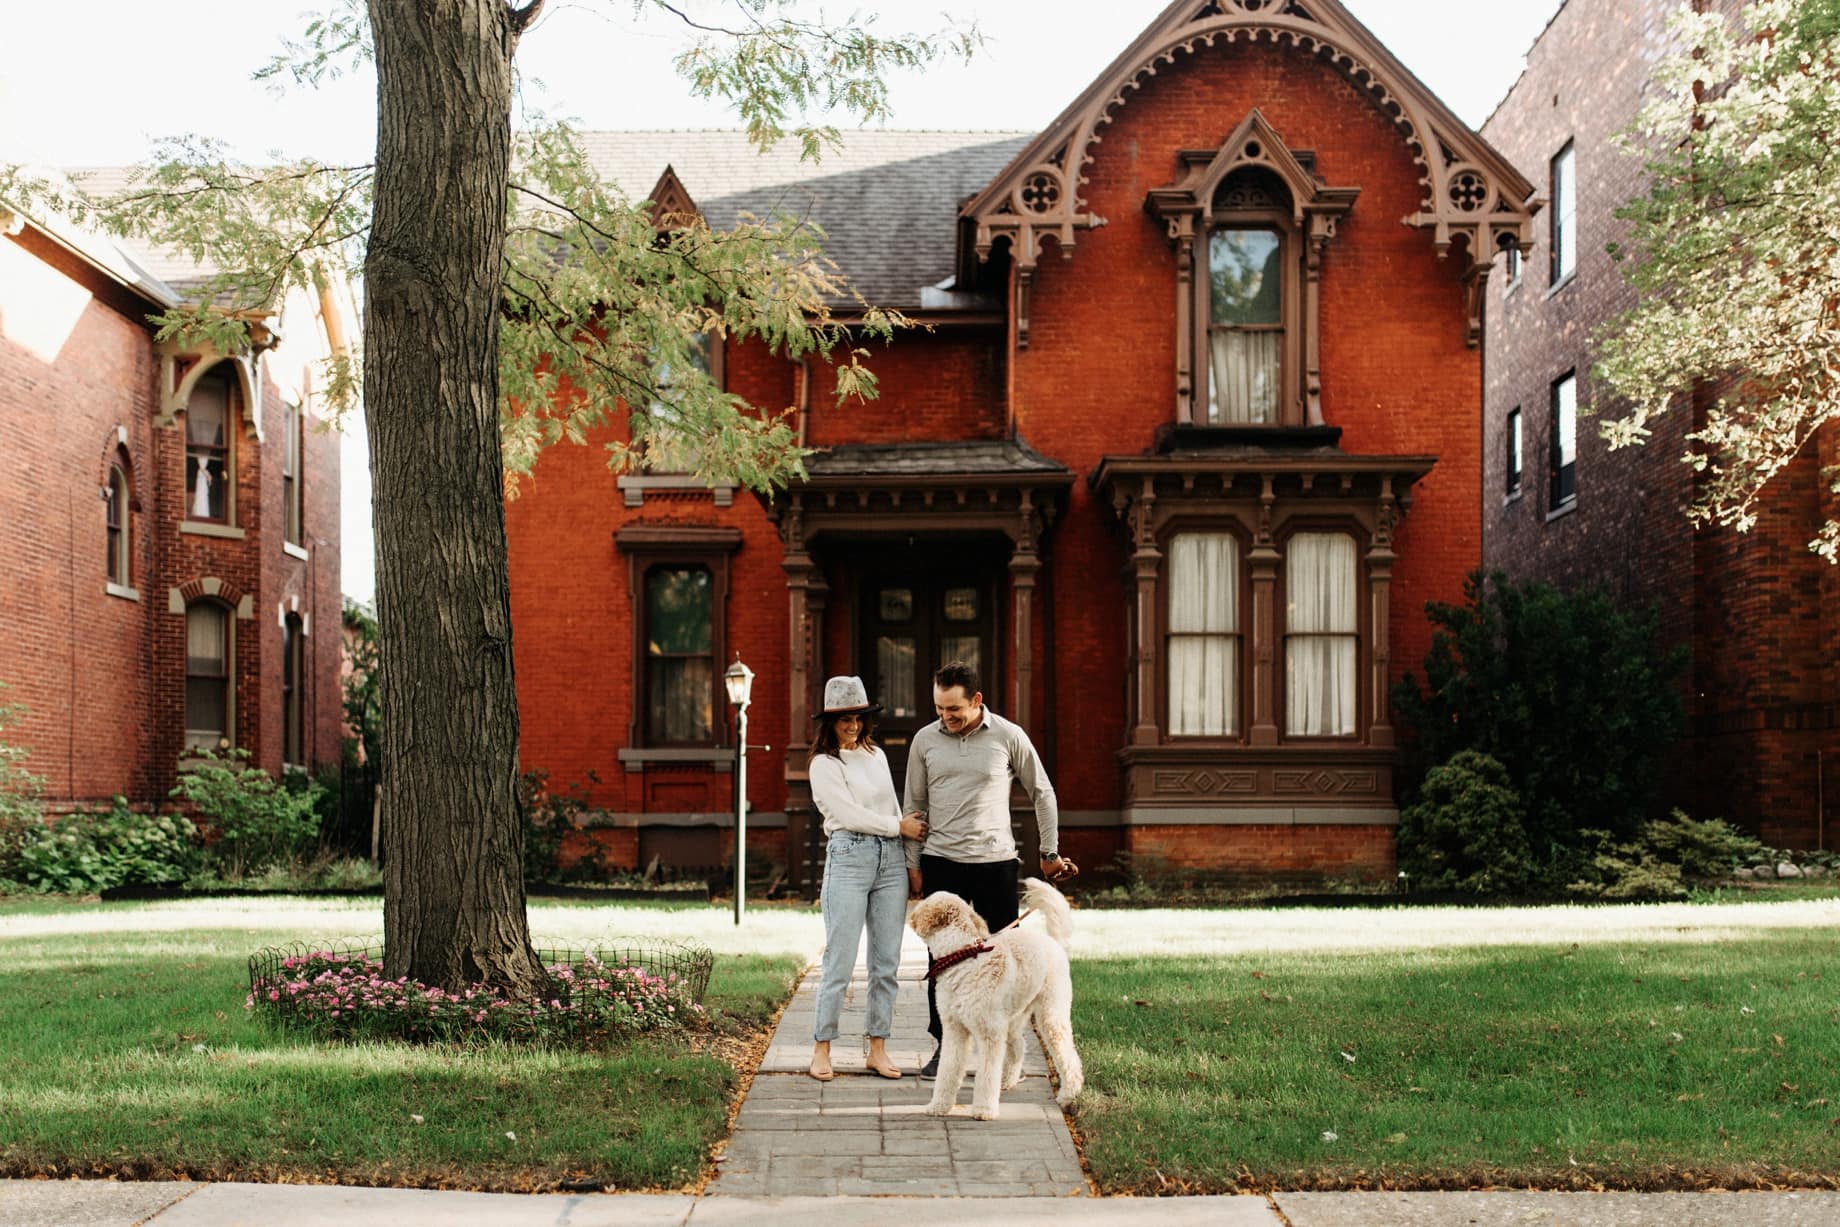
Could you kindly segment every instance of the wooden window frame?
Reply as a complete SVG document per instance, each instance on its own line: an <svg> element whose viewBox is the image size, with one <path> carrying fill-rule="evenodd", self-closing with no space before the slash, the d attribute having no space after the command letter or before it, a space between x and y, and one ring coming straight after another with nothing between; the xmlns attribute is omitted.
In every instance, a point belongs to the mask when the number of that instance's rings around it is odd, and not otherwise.
<svg viewBox="0 0 1840 1227"><path fill-rule="evenodd" d="M1551 205L1549 212L1549 283L1555 289L1572 279L1577 273L1578 248L1577 219L1577 163L1575 142L1568 139L1549 162L1549 182ZM1572 207L1569 212L1561 209L1562 192L1570 191ZM1571 267L1566 267L1566 259L1569 255Z"/></svg>
<svg viewBox="0 0 1840 1227"><path fill-rule="evenodd" d="M298 547L304 544L304 473L304 408L298 401L286 401L282 473L284 542Z"/></svg>
<svg viewBox="0 0 1840 1227"><path fill-rule="evenodd" d="M238 443L242 390L240 381L224 362L203 373L193 387L190 396L194 398L207 381L222 383L225 388L224 411L224 442L220 445L195 443L191 436L191 398L187 401L184 443L187 477L193 472L191 462L196 458L200 468L212 457L221 457L224 485L223 516L199 516L194 514L193 485L187 481L182 492L184 521L195 524L210 524L233 528L237 526Z"/></svg>
<svg viewBox="0 0 1840 1227"><path fill-rule="evenodd" d="M182 723L185 751L190 754L199 750L219 751L226 745L232 749L237 745L236 722L237 687L236 682L236 609L223 601L211 598L204 598L187 604L181 625L184 642L185 664L183 673L185 689L182 706ZM217 731L216 743L208 746L194 743L193 734L198 731L191 728L189 719L191 682L194 677L206 678L219 676L212 674L197 674L192 671L189 643L189 627L192 611L202 607L208 607L220 612L225 624L224 670L220 680L223 690L225 728Z"/></svg>
<svg viewBox="0 0 1840 1227"><path fill-rule="evenodd" d="M1161 647L1161 667L1156 682L1157 723L1163 741L1170 743L1240 745L1246 742L1250 713L1248 698L1247 667L1255 635L1250 616L1250 571L1247 561L1251 546L1249 527L1232 516L1181 517L1172 519L1157 536L1163 559L1157 578L1157 640ZM1240 629L1234 633L1236 692L1234 698L1235 732L1223 734L1180 734L1173 732L1170 705L1173 699L1169 684L1169 647L1176 634L1170 630L1170 606L1174 591L1171 546L1175 538L1184 534L1228 536L1234 540L1237 549L1236 622Z"/></svg>
<svg viewBox="0 0 1840 1227"><path fill-rule="evenodd" d="M628 525L616 534L616 544L628 562L628 607L631 611L631 700L626 741L628 750L693 751L732 746L728 722L719 717L728 704L721 674L729 657L727 630L731 556L741 545L741 532L733 527ZM649 739L647 725L649 697L646 613L646 579L654 569L702 567L711 573L711 649L714 665L711 682L712 724L710 741L658 743Z"/></svg>
<svg viewBox="0 0 1840 1227"><path fill-rule="evenodd" d="M1504 424L1504 436L1507 449L1504 464L1504 502L1520 498L1523 492L1525 462L1522 408L1516 406L1507 414Z"/></svg>
<svg viewBox="0 0 1840 1227"><path fill-rule="evenodd" d="M127 591L133 588L133 530L132 515L133 509L132 488L124 457L110 462L105 495L105 532L107 544L106 584L112 588Z"/></svg>
<svg viewBox="0 0 1840 1227"><path fill-rule="evenodd" d="M1278 600L1273 652L1276 696L1274 705L1281 744L1367 745L1369 738L1373 638L1369 621L1371 601L1366 598L1371 581L1366 560L1371 543L1364 529L1355 521L1341 517L1304 514L1291 517L1277 537L1280 559L1277 570ZM1314 638L1351 637L1355 640L1354 679L1354 728L1347 734L1304 734L1290 731L1287 718L1288 706L1289 647L1294 633L1288 629L1288 601L1284 598L1290 578L1290 543L1299 534L1338 535L1352 539L1354 550L1355 625L1352 632L1294 632Z"/></svg>
<svg viewBox="0 0 1840 1227"><path fill-rule="evenodd" d="M298 613L289 612L282 619L282 760L284 767L307 767L305 744L306 638L304 621Z"/></svg>
<svg viewBox="0 0 1840 1227"><path fill-rule="evenodd" d="M1298 233L1285 211L1277 208L1216 209L1203 254L1198 258L1194 312L1198 335L1191 340L1196 356L1196 395L1194 408L1197 425L1255 428L1304 426L1307 416L1301 396L1300 377L1303 325L1299 289L1302 277ZM1274 415L1269 422L1212 420L1207 415L1213 400L1212 338L1217 328L1212 319L1211 247L1218 234L1260 231L1275 234L1279 244L1279 268L1281 272L1279 322L1274 326L1217 326L1221 332L1279 332L1279 383ZM1224 191L1231 178L1221 184Z"/></svg>
<svg viewBox="0 0 1840 1227"><path fill-rule="evenodd" d="M1552 381L1549 390L1549 470L1548 507L1549 513L1565 510L1576 505L1578 496L1577 485L1577 380L1575 369ZM1563 424L1561 420L1561 389L1570 385L1571 413L1572 459L1568 462L1563 459Z"/></svg>

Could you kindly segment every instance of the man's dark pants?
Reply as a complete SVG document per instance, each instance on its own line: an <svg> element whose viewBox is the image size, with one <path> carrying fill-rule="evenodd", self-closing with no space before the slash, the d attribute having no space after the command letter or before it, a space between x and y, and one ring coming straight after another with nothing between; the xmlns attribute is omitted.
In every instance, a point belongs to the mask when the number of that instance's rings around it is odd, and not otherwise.
<svg viewBox="0 0 1840 1227"><path fill-rule="evenodd" d="M920 859L923 897L944 890L965 899L994 933L1014 922L1018 914L1019 860L984 863L963 863L936 856L923 854ZM936 982L928 978L929 1034L937 1041L942 1037L942 1028L936 1004Z"/></svg>

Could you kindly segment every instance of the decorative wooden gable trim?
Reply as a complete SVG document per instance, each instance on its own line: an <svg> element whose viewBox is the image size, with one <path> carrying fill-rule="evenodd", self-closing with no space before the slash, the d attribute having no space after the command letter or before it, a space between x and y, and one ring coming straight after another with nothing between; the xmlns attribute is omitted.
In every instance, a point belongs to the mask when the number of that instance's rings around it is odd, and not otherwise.
<svg viewBox="0 0 1840 1227"><path fill-rule="evenodd" d="M960 211L975 227L975 250L984 259L998 240L1007 240L1016 271L1019 344L1026 346L1029 285L1048 238L1070 259L1079 232L1104 226L1107 220L1089 211L1082 196L1086 169L1104 129L1145 79L1215 41L1268 39L1329 63L1366 94L1396 128L1420 165L1423 194L1419 210L1401 222L1430 231L1440 259L1455 245L1462 253L1469 314L1469 344L1479 343L1481 291L1495 252L1509 246L1532 250L1533 187L1484 140L1455 116L1336 0L1176 0L1044 132Z"/></svg>
<svg viewBox="0 0 1840 1227"><path fill-rule="evenodd" d="M665 231L676 229L701 216L699 209L670 164L668 163L648 197L652 222L656 230Z"/></svg>
<svg viewBox="0 0 1840 1227"><path fill-rule="evenodd" d="M231 365L241 394L243 417L259 443L265 440L262 415L263 356L281 342L280 335L271 328L272 318L265 312L247 312L248 346L240 352L223 352L206 339L188 343L175 339L156 346L160 367L160 406L154 422L157 427L170 427L184 410L199 379L221 362Z"/></svg>

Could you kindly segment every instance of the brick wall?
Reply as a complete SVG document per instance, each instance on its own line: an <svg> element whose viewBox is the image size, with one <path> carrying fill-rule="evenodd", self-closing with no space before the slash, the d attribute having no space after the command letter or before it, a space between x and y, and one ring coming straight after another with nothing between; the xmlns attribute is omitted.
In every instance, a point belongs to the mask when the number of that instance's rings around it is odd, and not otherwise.
<svg viewBox="0 0 1840 1227"><path fill-rule="evenodd" d="M1153 874L1161 868L1205 870L1228 881L1316 885L1335 880L1390 881L1395 871L1393 828L1375 825L1258 825L1182 826L1135 826L1126 828L1125 843L1137 872Z"/></svg>
<svg viewBox="0 0 1840 1227"><path fill-rule="evenodd" d="M287 555L280 541L280 451L284 419L279 390L271 381L264 399L266 446L238 418L237 540L184 534L184 416L172 427L157 427L159 373L145 304L30 228L0 242L0 454L7 478L0 489L0 679L30 712L18 732L56 810L102 803L117 792L141 803L164 804L184 737L184 617L168 610L172 588L197 592L205 579L217 579L228 596L252 595L253 618L235 621L237 740L259 766L280 769L281 605L309 615L305 749L312 762L336 762L339 754L338 623L338 457L336 436L309 429L303 463L308 559ZM103 484L122 435L131 469L131 580L138 600L106 592Z"/></svg>
<svg viewBox="0 0 1840 1227"><path fill-rule="evenodd" d="M1749 534L1691 527L1683 512L1695 495L1691 471L1680 462L1686 434L1720 388L1703 388L1660 420L1646 446L1610 452L1597 430L1619 407L1591 384L1592 336L1604 322L1634 305L1633 292L1605 247L1627 237L1613 210L1646 189L1640 162L1609 145L1646 100L1649 70L1669 52L1663 0L1569 0L1530 53L1526 72L1484 127L1484 134L1544 193L1550 193L1550 160L1570 140L1575 151L1579 261L1573 278L1552 285L1550 226L1542 224L1518 285L1503 286L1500 265L1489 289L1485 367L1483 523L1485 560L1519 578L1540 578L1567 588L1596 581L1629 607L1657 606L1664 642L1689 646L1693 662L1684 683L1691 729L1665 799L1703 817L1728 816L1778 844L1812 846L1819 838L1816 797L1825 790L1829 824L1840 810L1820 777L1835 753L1834 574L1804 548L1834 500L1818 483L1819 455L1803 456L1765 494L1759 526ZM1579 410L1576 505L1555 515L1548 500L1551 383L1569 371L1578 372ZM1512 499L1504 491L1507 413L1521 409L1524 445L1523 493ZM1832 427L1815 452L1833 455ZM1719 0L1728 18L1739 5Z"/></svg>

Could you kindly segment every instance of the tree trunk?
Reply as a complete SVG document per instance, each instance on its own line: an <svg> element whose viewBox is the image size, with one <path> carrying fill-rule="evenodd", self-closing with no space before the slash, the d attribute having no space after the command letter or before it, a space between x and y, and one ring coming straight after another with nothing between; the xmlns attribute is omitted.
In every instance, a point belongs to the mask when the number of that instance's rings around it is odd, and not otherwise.
<svg viewBox="0 0 1840 1227"><path fill-rule="evenodd" d="M374 495L382 719L386 970L450 989L481 980L529 997L548 982L528 934L517 796L519 724L514 683L498 416L498 344L510 137L512 57L522 23L502 0L369 0L378 82L379 117L373 223L365 265L364 390Z"/></svg>

